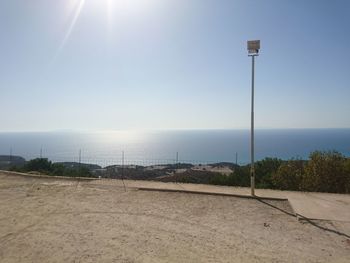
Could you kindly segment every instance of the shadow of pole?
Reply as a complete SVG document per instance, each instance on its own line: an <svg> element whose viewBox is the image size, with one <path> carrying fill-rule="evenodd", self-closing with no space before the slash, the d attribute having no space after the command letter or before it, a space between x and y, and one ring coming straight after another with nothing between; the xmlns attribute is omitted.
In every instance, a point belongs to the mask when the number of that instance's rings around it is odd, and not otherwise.
<svg viewBox="0 0 350 263"><path fill-rule="evenodd" d="M256 200L264 204L280 211L290 216L297 217L296 214L290 212L282 209L267 202L263 200L258 197L257 196Z"/></svg>
<svg viewBox="0 0 350 263"><path fill-rule="evenodd" d="M350 239L350 235L339 231L322 226L318 224L317 223L316 221L303 216L299 214L294 214L280 208L265 201L261 199L257 198L256 200L261 203L278 210L290 216L304 220L308 223L324 231L325 231L339 235Z"/></svg>
<svg viewBox="0 0 350 263"><path fill-rule="evenodd" d="M325 231L333 233L338 235L343 236L350 239L350 235L336 230L327 228L318 224L317 223L316 221L303 216L299 214L297 216L301 219L318 228Z"/></svg>

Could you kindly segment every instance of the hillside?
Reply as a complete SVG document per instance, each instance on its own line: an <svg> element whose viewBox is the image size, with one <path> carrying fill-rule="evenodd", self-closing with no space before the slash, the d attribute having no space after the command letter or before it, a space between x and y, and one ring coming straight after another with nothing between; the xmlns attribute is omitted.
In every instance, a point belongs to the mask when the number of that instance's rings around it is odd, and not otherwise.
<svg viewBox="0 0 350 263"><path fill-rule="evenodd" d="M13 166L21 166L25 164L26 160L22 157L18 156L4 155L0 155L0 169L6 170Z"/></svg>

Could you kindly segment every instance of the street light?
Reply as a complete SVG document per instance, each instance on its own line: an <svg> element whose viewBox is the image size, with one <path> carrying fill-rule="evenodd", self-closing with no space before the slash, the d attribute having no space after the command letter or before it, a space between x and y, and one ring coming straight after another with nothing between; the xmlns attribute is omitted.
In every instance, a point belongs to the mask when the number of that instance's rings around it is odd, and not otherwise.
<svg viewBox="0 0 350 263"><path fill-rule="evenodd" d="M255 56L259 55L260 44L260 40L253 40L251 41L247 41L248 55L252 57L252 87L251 108L251 167L250 171L251 185L251 195L255 197L255 178L254 157L254 78L255 60Z"/></svg>

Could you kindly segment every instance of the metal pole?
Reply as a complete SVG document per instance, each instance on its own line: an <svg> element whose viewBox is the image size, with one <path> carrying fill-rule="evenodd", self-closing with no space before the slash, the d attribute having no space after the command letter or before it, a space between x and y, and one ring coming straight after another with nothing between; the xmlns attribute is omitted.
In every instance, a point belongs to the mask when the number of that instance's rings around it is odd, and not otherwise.
<svg viewBox="0 0 350 263"><path fill-rule="evenodd" d="M179 164L179 158L178 160L179 156L177 151L176 154L176 160L175 175L175 183L177 183L177 179L176 174L178 170Z"/></svg>
<svg viewBox="0 0 350 263"><path fill-rule="evenodd" d="M122 181L124 178L124 151L122 151L122 164L121 168L122 172Z"/></svg>
<svg viewBox="0 0 350 263"><path fill-rule="evenodd" d="M255 177L254 158L254 75L255 61L255 57L256 56L252 55L252 89L251 108L251 172L250 170L251 178L251 195L254 196L255 196Z"/></svg>
<svg viewBox="0 0 350 263"><path fill-rule="evenodd" d="M79 167L81 164L81 148L79 151Z"/></svg>
<svg viewBox="0 0 350 263"><path fill-rule="evenodd" d="M124 151L122 151L122 181L124 189L125 193L126 191L126 187L124 181Z"/></svg>

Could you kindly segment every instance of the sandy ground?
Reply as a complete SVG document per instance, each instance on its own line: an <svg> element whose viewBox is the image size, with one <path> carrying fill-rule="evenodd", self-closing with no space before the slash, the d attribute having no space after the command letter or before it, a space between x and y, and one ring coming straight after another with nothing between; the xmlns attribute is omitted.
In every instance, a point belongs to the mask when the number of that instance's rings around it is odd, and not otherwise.
<svg viewBox="0 0 350 263"><path fill-rule="evenodd" d="M194 194L141 191L129 188L125 191L120 183L111 180L110 184L99 184L95 181L80 181L23 177L0 174L0 262L350 262L350 237L345 233L341 232L342 222L323 221L310 223L297 221L287 201L260 201L252 199Z"/></svg>

